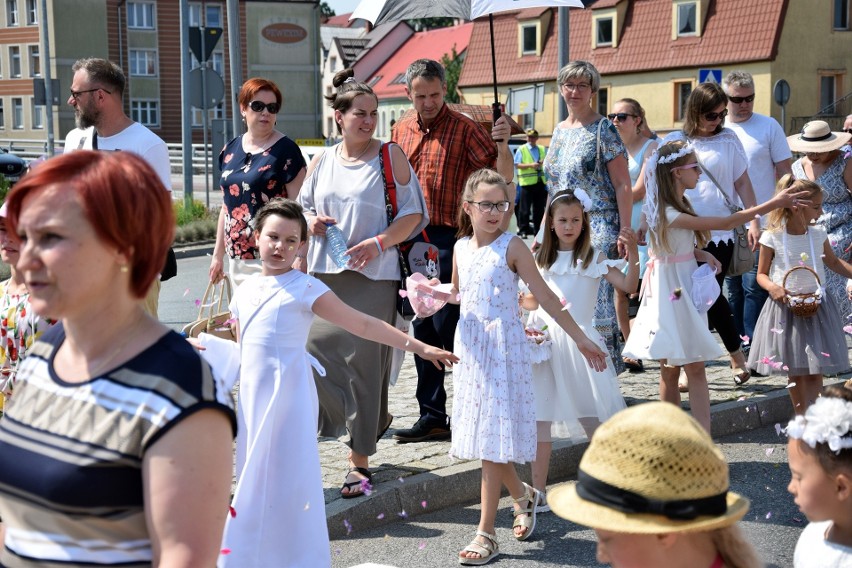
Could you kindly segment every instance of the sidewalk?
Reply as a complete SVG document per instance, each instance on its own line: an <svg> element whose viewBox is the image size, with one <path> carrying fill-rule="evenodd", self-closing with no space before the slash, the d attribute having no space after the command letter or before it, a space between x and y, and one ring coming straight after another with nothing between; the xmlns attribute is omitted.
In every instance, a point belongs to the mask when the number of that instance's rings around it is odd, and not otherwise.
<svg viewBox="0 0 852 568"><path fill-rule="evenodd" d="M342 499L338 493L346 471L348 447L336 440L322 439L319 444L329 532L332 539L346 536L350 530L354 532L416 516L426 511L478 500L480 487L480 461L452 460L448 455L450 442L398 444L391 437L395 429L409 428L418 418L418 406L415 399L416 377L412 355L407 354L398 382L389 390L389 411L394 417L393 425L378 444L378 452L370 458L374 489L371 495L352 499ZM786 389L786 376L754 377L739 388L734 383L727 358L707 362L707 372L710 389L713 436L717 437L779 423L784 427L793 413ZM659 399L659 364L645 361L645 373L631 374L626 372L619 376L622 391L628 406ZM554 444L550 478L552 482L561 481L574 474L588 441L584 440L574 444ZM445 381L448 393L448 405L452 400L452 380L449 372ZM840 377L826 378L824 384L832 384L851 376L847 374ZM528 465L518 468L527 483L530 477ZM684 394L684 407L688 409L688 395Z"/></svg>

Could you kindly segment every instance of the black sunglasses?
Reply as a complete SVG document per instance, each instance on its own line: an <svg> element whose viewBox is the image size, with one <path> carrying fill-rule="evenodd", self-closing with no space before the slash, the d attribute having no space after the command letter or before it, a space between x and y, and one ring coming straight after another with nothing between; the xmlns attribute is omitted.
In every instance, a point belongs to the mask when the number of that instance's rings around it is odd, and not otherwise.
<svg viewBox="0 0 852 568"><path fill-rule="evenodd" d="M708 112L703 115L705 119L710 122L720 119L724 120L724 119L728 114L727 108L721 112L718 113L714 112Z"/></svg>
<svg viewBox="0 0 852 568"><path fill-rule="evenodd" d="M625 121L629 117L637 117L638 115L627 113L612 113L607 115L607 118L611 121L617 118L621 122Z"/></svg>
<svg viewBox="0 0 852 568"><path fill-rule="evenodd" d="M249 108L253 111L259 113L266 109L270 114L277 115L280 110L280 106L277 102L273 102L266 104L258 100L254 100L249 103Z"/></svg>
<svg viewBox="0 0 852 568"><path fill-rule="evenodd" d="M729 96L728 99L732 102L737 104L741 104L744 102L749 103L753 102L755 98L755 94L751 94L751 95L744 97Z"/></svg>

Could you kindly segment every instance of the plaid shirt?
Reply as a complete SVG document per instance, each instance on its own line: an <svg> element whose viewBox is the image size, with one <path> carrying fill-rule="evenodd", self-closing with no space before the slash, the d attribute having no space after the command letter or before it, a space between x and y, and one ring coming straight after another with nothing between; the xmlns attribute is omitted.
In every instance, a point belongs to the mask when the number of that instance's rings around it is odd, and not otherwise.
<svg viewBox="0 0 852 568"><path fill-rule="evenodd" d="M400 146L407 156L421 185L432 225L456 227L457 211L466 180L476 170L487 167L495 168L497 148L489 133L478 123L462 114L449 109L446 102L428 129L424 129L418 113L410 113L395 124L391 139Z"/></svg>

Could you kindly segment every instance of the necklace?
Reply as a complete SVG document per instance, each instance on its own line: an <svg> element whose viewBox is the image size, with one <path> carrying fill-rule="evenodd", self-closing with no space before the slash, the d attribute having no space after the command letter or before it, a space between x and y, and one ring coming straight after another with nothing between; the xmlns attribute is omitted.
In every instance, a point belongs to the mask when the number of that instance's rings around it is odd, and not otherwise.
<svg viewBox="0 0 852 568"><path fill-rule="evenodd" d="M351 163L358 161L366 152L372 144L373 140L372 137L366 144L363 150L355 157L349 157L343 156L342 152L343 144L338 147L338 155L344 160Z"/></svg>
<svg viewBox="0 0 852 568"><path fill-rule="evenodd" d="M250 170L252 163L254 155L262 155L266 153L269 149L277 143L277 139L271 143L269 143L270 138L275 137L275 130L270 135L266 137L265 142L269 144L262 146L253 142L252 145L257 148L260 148L260 150L254 153L250 152L246 152L246 162L242 169L246 174Z"/></svg>

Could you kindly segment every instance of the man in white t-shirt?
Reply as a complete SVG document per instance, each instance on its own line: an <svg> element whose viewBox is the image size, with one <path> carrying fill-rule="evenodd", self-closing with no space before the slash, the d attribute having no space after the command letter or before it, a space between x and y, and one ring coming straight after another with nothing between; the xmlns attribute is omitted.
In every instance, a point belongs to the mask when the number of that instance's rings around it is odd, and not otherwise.
<svg viewBox="0 0 852 568"><path fill-rule="evenodd" d="M757 204L766 203L774 194L776 181L783 175L791 172L792 157L782 128L774 118L754 113L755 86L752 76L748 73L740 71L731 71L724 80L723 87L728 97L728 114L725 126L734 131L743 145L748 159L748 172L753 186ZM757 318L768 295L756 282L757 262L752 270L741 276L726 278L729 301L739 333L751 338ZM766 216L761 219L761 226L765 226ZM747 344L742 348L747 351Z"/></svg>
<svg viewBox="0 0 852 568"><path fill-rule="evenodd" d="M126 85L126 76L119 66L105 59L86 58L76 61L72 68L74 72L68 104L74 108L77 128L68 133L65 140L64 153L78 150L127 151L132 152L144 158L155 171L167 190L171 193L170 165L168 149L164 141L144 126L134 121L124 113L123 96ZM157 314L160 281L156 279L145 299L145 309L156 318Z"/></svg>

